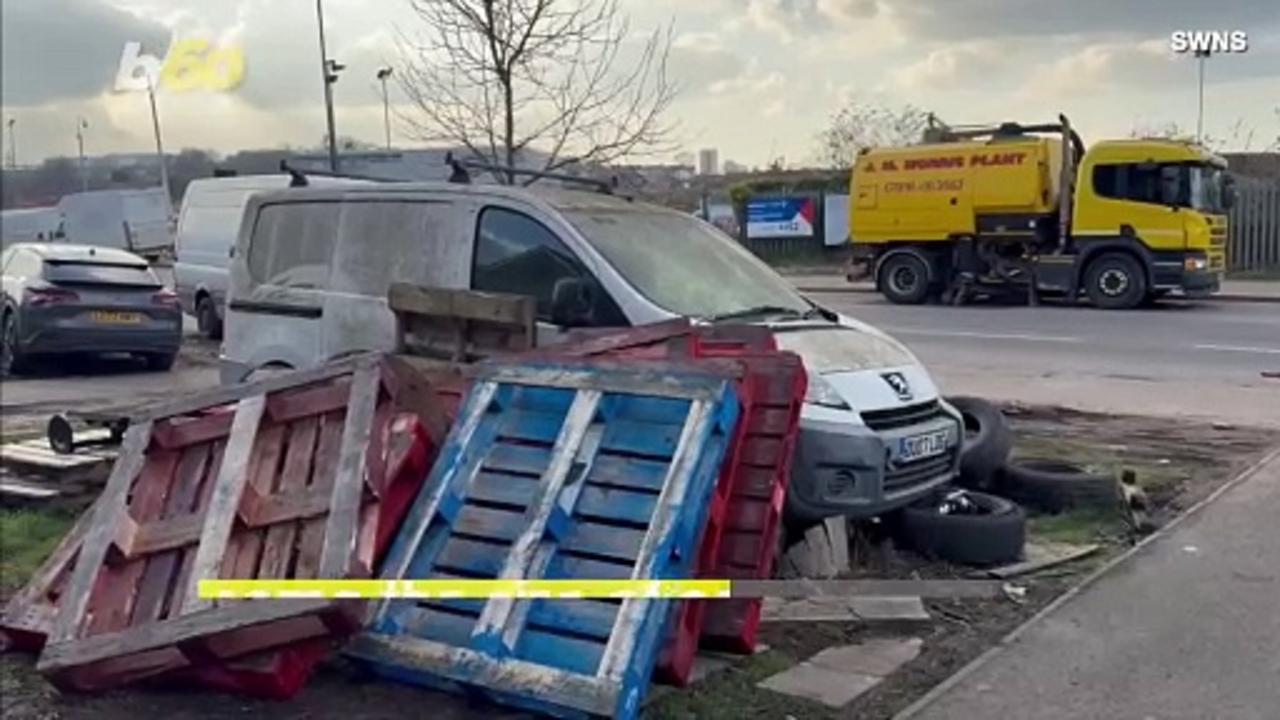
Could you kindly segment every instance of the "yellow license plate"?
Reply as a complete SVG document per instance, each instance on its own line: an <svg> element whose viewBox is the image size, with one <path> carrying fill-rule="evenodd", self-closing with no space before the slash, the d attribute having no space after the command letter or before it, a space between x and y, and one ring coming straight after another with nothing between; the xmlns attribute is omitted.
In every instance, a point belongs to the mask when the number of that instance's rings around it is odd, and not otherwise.
<svg viewBox="0 0 1280 720"><path fill-rule="evenodd" d="M140 324L142 321L142 315L138 313L128 312L94 311L89 314L93 321L101 324L122 325L127 325Z"/></svg>

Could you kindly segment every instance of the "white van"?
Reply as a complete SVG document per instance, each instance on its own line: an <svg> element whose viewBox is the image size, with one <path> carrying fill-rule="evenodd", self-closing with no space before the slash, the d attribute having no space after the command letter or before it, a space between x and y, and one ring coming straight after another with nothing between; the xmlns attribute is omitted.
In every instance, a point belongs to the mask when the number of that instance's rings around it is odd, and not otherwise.
<svg viewBox="0 0 1280 720"><path fill-rule="evenodd" d="M385 300L391 282L531 295L537 298L540 346L553 342L568 327L639 325L684 316L703 322L744 322L769 325L781 346L802 356L810 376L787 510L800 521L833 515L872 516L913 501L951 480L957 474L963 433L959 414L942 400L929 374L905 347L872 327L829 311L801 296L791 284L721 231L684 213L604 194L540 188L439 183L400 183L347 189L304 189L255 195L248 203L234 253L221 370L224 383L241 382L258 370L313 367L353 351L394 349L395 322Z"/></svg>
<svg viewBox="0 0 1280 720"><path fill-rule="evenodd" d="M212 339L221 339L230 256L246 203L252 193L289 188L292 178L289 174L279 174L206 178L191 181L186 189L179 218L175 243L174 277L175 289L185 312L196 318L200 332ZM360 180L307 177L308 185L323 187L366 183Z"/></svg>

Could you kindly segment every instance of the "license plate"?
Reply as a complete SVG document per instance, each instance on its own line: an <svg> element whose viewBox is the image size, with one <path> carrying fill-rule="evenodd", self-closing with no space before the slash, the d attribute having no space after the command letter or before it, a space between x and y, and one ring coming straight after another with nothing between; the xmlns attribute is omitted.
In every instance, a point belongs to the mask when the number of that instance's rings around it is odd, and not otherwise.
<svg viewBox="0 0 1280 720"><path fill-rule="evenodd" d="M121 325L127 325L140 324L142 321L142 314L130 312L94 311L90 313L90 318L95 322L100 324Z"/></svg>
<svg viewBox="0 0 1280 720"><path fill-rule="evenodd" d="M899 464L941 455L947 451L951 437L951 430L940 430L932 432L900 439L896 460Z"/></svg>

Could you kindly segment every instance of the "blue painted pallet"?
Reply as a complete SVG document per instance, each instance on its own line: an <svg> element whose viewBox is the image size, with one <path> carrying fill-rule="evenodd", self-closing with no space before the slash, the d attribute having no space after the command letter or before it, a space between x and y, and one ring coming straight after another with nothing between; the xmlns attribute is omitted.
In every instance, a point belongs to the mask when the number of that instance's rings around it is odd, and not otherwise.
<svg viewBox="0 0 1280 720"><path fill-rule="evenodd" d="M381 572L382 579L476 578L531 579L669 579L689 577L719 469L738 414L738 403L730 379L685 365L567 361L485 366L480 370L422 492L395 539ZM607 716L635 718L666 635L672 601L640 598L615 601L492 598L488 600L387 600L379 605L367 631L353 641L347 652L375 673L399 681L470 694L559 717Z"/></svg>

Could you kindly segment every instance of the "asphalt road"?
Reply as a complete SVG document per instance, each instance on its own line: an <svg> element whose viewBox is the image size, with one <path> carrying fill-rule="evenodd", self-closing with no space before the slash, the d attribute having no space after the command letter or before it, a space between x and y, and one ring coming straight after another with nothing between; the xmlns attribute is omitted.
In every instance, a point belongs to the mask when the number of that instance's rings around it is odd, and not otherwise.
<svg viewBox="0 0 1280 720"><path fill-rule="evenodd" d="M877 326L909 345L948 393L981 395L1004 400L1061 405L1084 410L1193 418L1234 423L1280 427L1280 379L1264 379L1262 372L1280 372L1280 304L1235 302L1167 302L1153 308L1130 311L1100 311L1085 307L967 306L894 306L876 295L850 292L812 294L819 303Z"/></svg>

